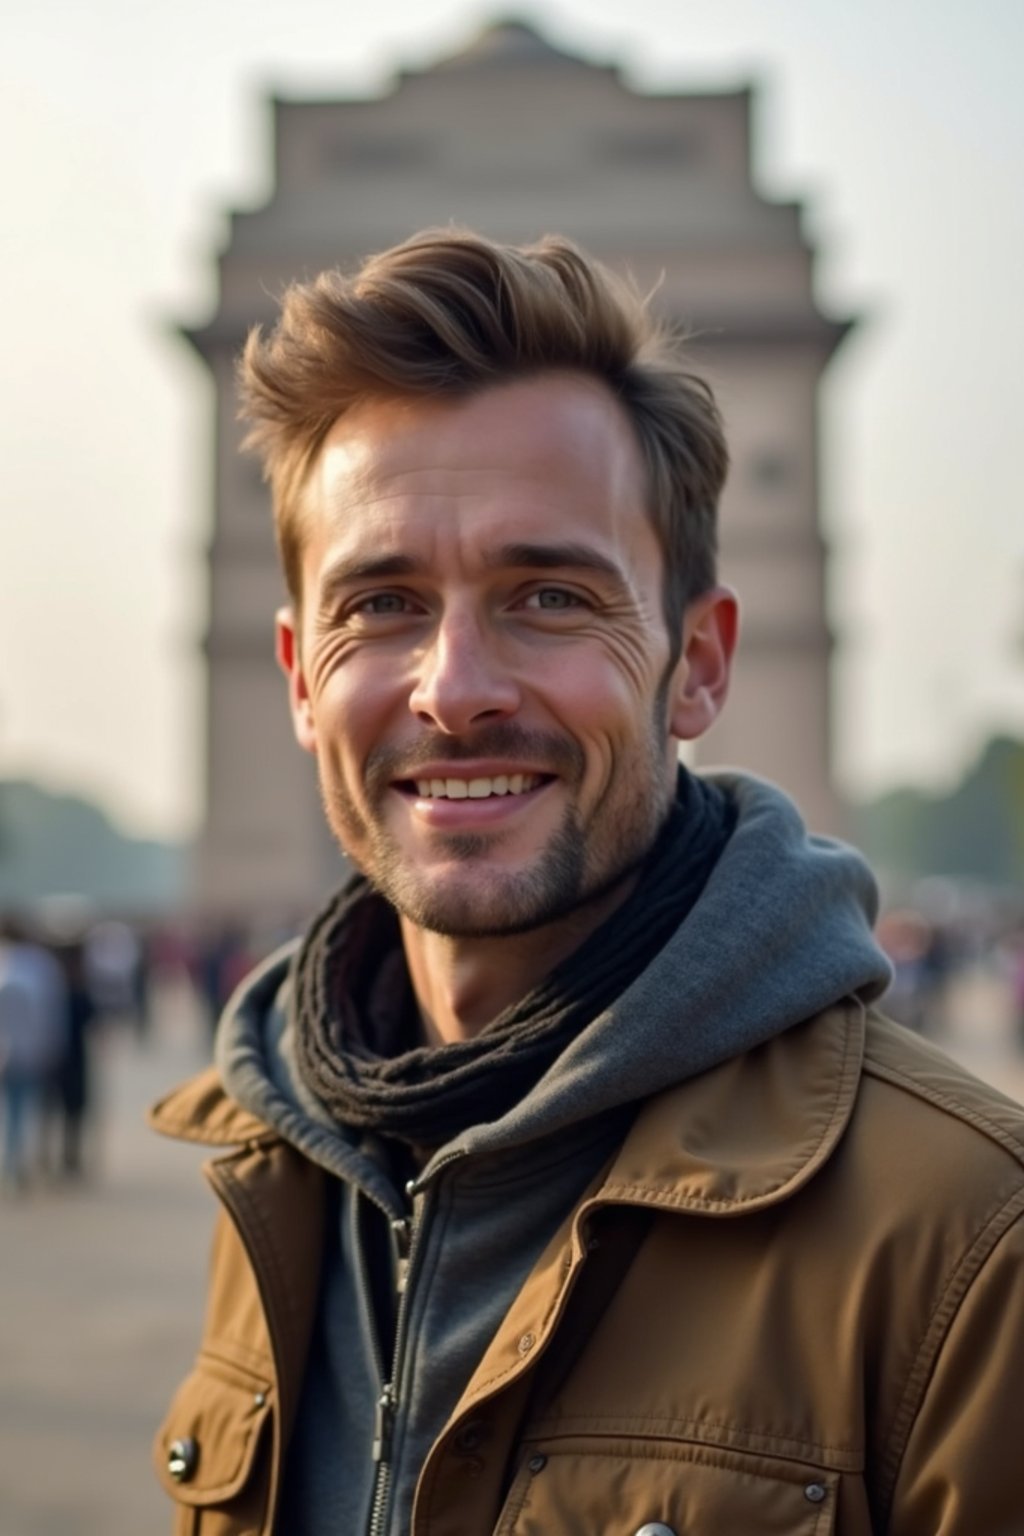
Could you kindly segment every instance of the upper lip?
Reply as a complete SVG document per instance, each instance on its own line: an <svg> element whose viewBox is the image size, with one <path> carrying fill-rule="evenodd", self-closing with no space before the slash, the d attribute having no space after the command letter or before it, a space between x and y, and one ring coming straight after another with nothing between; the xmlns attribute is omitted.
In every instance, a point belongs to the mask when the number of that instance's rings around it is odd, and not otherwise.
<svg viewBox="0 0 1024 1536"><path fill-rule="evenodd" d="M451 763L436 762L418 766L396 777L395 782L406 782L424 779L463 779L486 778L524 774L552 776L549 770L517 761L503 761L489 760L468 762L462 761Z"/></svg>

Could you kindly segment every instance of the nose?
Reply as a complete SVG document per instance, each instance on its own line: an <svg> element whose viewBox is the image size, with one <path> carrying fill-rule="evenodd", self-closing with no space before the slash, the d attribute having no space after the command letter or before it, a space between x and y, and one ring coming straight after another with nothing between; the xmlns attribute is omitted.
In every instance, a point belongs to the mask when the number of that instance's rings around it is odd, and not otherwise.
<svg viewBox="0 0 1024 1536"><path fill-rule="evenodd" d="M455 736L477 725L511 716L520 706L519 684L498 653L497 641L471 614L444 614L420 660L408 705L420 721Z"/></svg>

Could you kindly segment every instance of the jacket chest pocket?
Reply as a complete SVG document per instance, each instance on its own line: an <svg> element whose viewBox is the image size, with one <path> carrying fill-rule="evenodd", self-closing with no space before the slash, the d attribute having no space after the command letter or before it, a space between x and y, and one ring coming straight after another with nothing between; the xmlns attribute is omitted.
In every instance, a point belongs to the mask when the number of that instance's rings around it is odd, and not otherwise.
<svg viewBox="0 0 1024 1536"><path fill-rule="evenodd" d="M196 1367L177 1391L153 1445L153 1460L160 1483L177 1505L173 1536L256 1536L263 1530L266 1512L271 1403L269 1382L212 1356L200 1355Z"/></svg>
<svg viewBox="0 0 1024 1536"><path fill-rule="evenodd" d="M670 1441L582 1436L552 1438L527 1444L495 1536L668 1536L829 1536L834 1531L838 1476L806 1465L695 1444Z"/></svg>

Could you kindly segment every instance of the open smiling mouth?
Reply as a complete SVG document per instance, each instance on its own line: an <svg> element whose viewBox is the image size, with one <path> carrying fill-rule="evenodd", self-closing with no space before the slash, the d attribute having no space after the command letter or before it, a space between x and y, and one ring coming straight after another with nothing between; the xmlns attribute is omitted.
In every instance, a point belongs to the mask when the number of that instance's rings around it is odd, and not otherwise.
<svg viewBox="0 0 1024 1536"><path fill-rule="evenodd" d="M425 799L484 799L495 797L524 795L552 781L553 776L534 773L517 773L484 777L462 778L447 777L398 781L397 786L403 793Z"/></svg>

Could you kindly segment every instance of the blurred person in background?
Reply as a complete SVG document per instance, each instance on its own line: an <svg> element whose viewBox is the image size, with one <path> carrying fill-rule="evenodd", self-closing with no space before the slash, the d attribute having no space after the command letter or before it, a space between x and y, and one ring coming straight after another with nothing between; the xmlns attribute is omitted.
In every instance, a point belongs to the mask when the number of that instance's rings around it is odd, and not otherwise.
<svg viewBox="0 0 1024 1536"><path fill-rule="evenodd" d="M253 966L257 958L245 929L239 922L211 922L203 927L202 936L195 943L191 967L195 989L201 1004L204 1019L212 1039L222 1011L235 989Z"/></svg>
<svg viewBox="0 0 1024 1536"><path fill-rule="evenodd" d="M59 1169L66 1178L77 1178L84 1172L83 1151L84 1137L95 1114L96 1094L92 1057L94 1028L98 1010L86 977L84 939L68 939L58 945L56 954L62 968L67 996L67 1042L55 1076L55 1101L60 1120Z"/></svg>
<svg viewBox="0 0 1024 1536"><path fill-rule="evenodd" d="M44 946L32 939L23 925L14 918L0 918L0 1098L3 1115L2 1161L0 1165L3 1187L14 1192L23 1192L43 1166L42 1130L50 1088L65 1058L68 1035L68 993L58 962Z"/></svg>
<svg viewBox="0 0 1024 1536"><path fill-rule="evenodd" d="M138 1008L145 995L138 976L144 959L141 939L129 924L119 919L104 918L88 929L84 941L84 972L86 983L100 1015L112 1019L136 1021Z"/></svg>
<svg viewBox="0 0 1024 1536"><path fill-rule="evenodd" d="M245 405L269 478L291 605L278 616L278 648L298 743L316 757L327 823L359 872L314 918L302 940L260 966L220 1021L216 1065L155 1108L160 1130L219 1148L209 1176L221 1203L202 1348L156 1436L156 1468L189 1536L435 1536L828 1532L835 1536L1002 1536L1021 1528L1024 1490L1016 1421L1024 1357L1024 1112L878 1012L890 968L872 933L876 886L859 854L809 832L782 791L742 773L694 774L678 765L678 745L709 730L726 702L736 636L736 599L715 577L716 513L728 455L713 395L632 292L563 240L518 249L448 229L290 290L274 333L251 336L241 373Z"/></svg>
<svg viewBox="0 0 1024 1536"><path fill-rule="evenodd" d="M920 1033L927 1033L933 996L929 959L934 931L931 925L920 913L908 908L899 908L883 914L877 926L877 936L893 967L893 979L885 998L886 1011L892 1018Z"/></svg>

